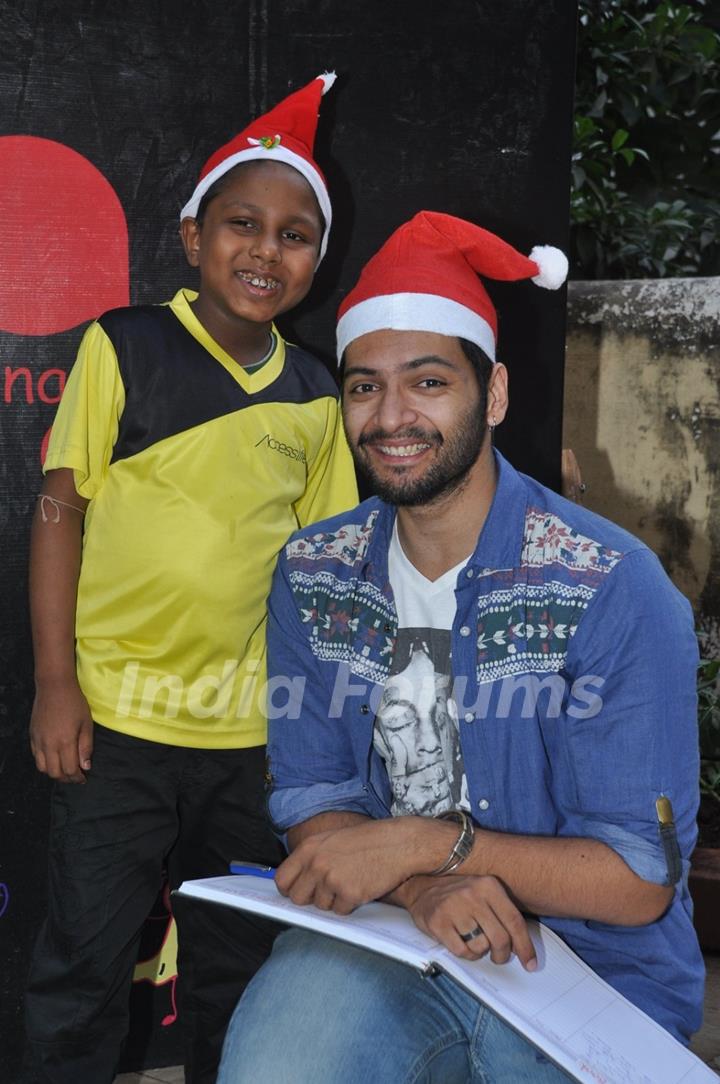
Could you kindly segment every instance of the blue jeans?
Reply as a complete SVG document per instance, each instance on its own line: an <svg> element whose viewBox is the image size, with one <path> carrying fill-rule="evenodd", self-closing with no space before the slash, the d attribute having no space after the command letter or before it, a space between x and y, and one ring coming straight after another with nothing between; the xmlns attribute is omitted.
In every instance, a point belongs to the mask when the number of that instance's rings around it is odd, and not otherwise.
<svg viewBox="0 0 720 1084"><path fill-rule="evenodd" d="M279 1084L462 1084L567 1084L569 1077L474 998L444 975L425 977L410 967L356 947L294 927L279 936L270 958L250 983L237 1006L227 1033L217 1084L257 1084L258 1080Z"/></svg>

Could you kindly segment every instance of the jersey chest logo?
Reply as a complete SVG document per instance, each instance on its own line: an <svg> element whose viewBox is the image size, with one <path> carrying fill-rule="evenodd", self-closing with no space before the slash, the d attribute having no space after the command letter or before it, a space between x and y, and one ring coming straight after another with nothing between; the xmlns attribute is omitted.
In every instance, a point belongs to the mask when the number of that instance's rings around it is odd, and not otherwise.
<svg viewBox="0 0 720 1084"><path fill-rule="evenodd" d="M294 447L276 439L271 434L267 433L254 445L257 448L264 445L271 450L303 463L307 462L304 449Z"/></svg>

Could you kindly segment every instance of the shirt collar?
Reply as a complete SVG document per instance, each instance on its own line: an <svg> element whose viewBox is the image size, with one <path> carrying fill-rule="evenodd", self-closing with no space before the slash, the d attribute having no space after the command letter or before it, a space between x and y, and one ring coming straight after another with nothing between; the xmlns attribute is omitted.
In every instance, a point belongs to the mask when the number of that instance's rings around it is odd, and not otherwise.
<svg viewBox="0 0 720 1084"><path fill-rule="evenodd" d="M528 495L524 479L495 448L493 451L497 474L497 485L489 511L474 552L467 563L469 567L488 570L519 567L524 540ZM376 499L374 503L379 513L373 530L364 567L372 566L375 574L371 578L384 582L388 576L388 553L396 516L396 507Z"/></svg>
<svg viewBox="0 0 720 1084"><path fill-rule="evenodd" d="M470 562L474 567L495 569L519 567L524 542L525 524L529 494L524 479L498 451L493 449L498 479L495 494L475 550Z"/></svg>
<svg viewBox="0 0 720 1084"><path fill-rule="evenodd" d="M169 303L169 307L188 332L203 346L208 353L224 367L238 384L250 395L262 391L278 378L284 367L285 355L285 343L274 324L271 329L274 337L274 351L260 368L248 371L231 357L210 335L192 310L191 304L198 296L197 291L181 288Z"/></svg>

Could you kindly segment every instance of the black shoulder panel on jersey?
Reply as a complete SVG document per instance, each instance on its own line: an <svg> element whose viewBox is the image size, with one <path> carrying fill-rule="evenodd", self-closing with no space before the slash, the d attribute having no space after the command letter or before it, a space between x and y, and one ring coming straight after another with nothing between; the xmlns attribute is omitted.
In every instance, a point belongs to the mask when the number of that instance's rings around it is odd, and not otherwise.
<svg viewBox="0 0 720 1084"><path fill-rule="evenodd" d="M297 346L286 343L286 361L283 371L278 380L267 390L272 393L268 398L272 401L290 401L305 402L324 397L338 398L339 393L337 384L334 378L318 358Z"/></svg>
<svg viewBox="0 0 720 1084"><path fill-rule="evenodd" d="M168 306L136 306L107 312L98 321L112 343L117 356L126 399L112 461L128 458L169 437L249 406L269 402L305 403L320 398L337 396L337 387L325 367L313 356L294 346L286 346L286 358L282 373L271 385L254 394L248 394L231 375L187 330Z"/></svg>

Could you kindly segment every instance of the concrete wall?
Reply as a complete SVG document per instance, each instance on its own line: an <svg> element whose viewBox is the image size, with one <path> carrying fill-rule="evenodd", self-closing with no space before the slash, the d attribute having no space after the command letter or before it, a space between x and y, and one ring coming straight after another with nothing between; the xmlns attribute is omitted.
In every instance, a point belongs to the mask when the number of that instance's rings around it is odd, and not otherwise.
<svg viewBox="0 0 720 1084"><path fill-rule="evenodd" d="M637 534L657 552L673 580L692 602L706 653L718 656L720 646L720 278L646 281L570 283L569 297L563 444L575 450L586 486L585 505Z"/></svg>

